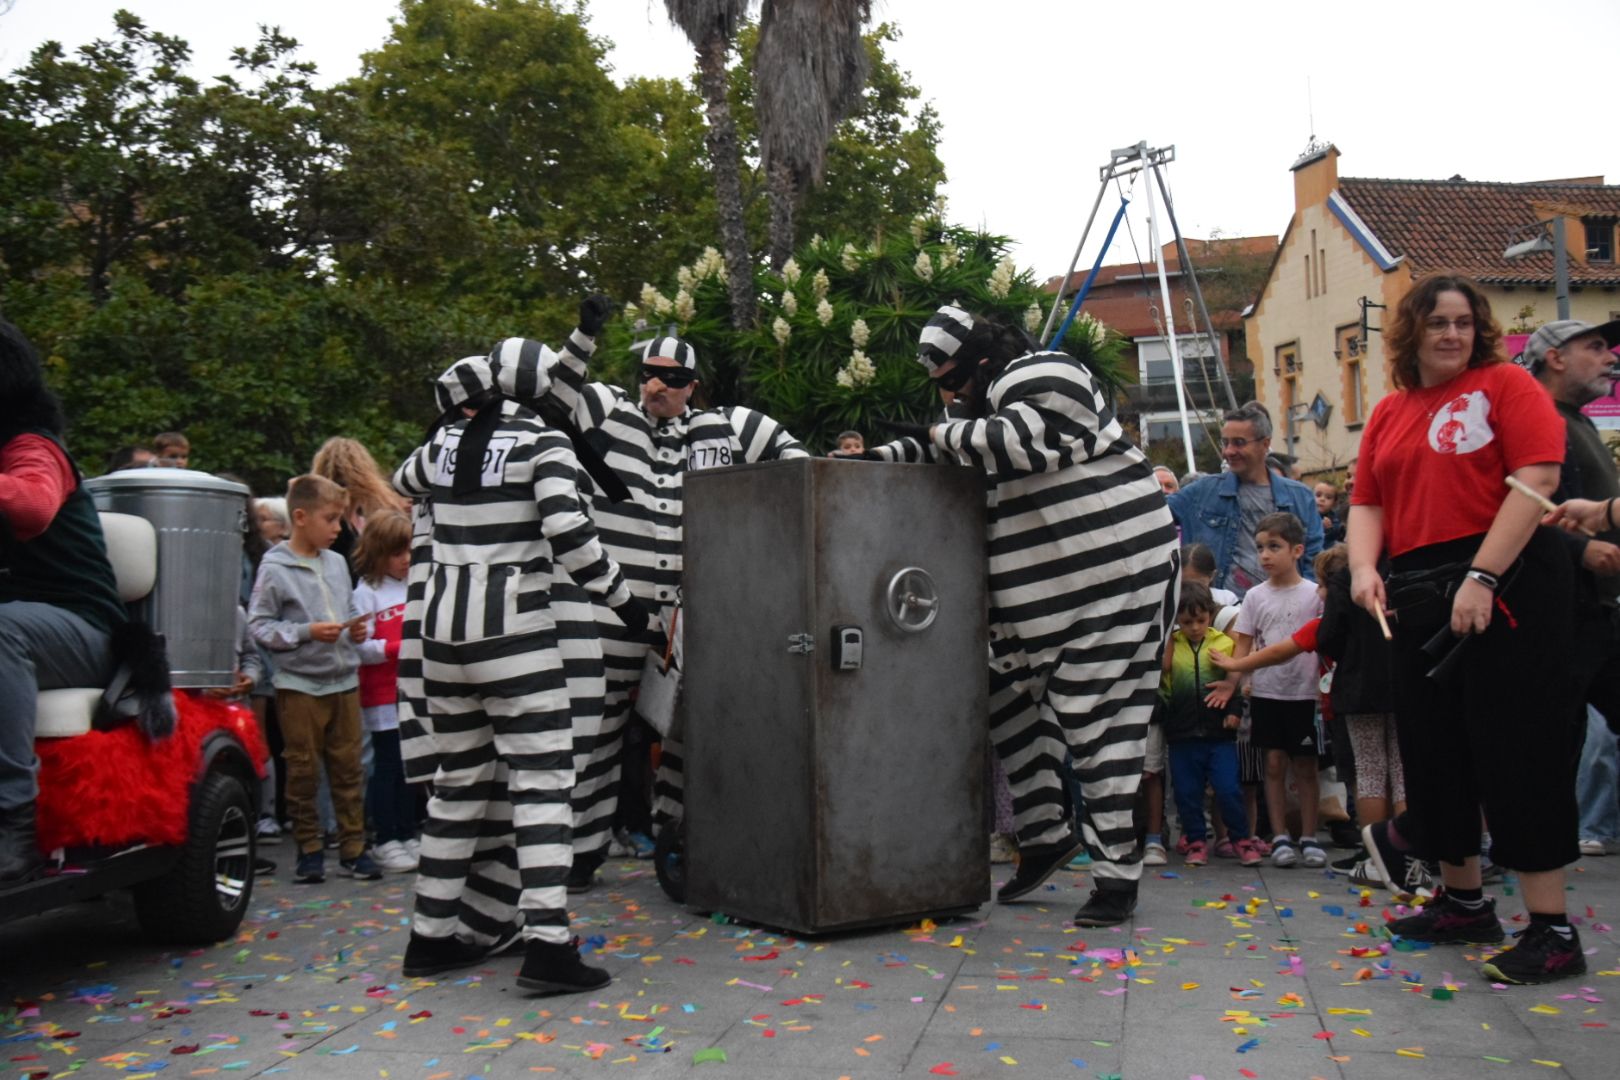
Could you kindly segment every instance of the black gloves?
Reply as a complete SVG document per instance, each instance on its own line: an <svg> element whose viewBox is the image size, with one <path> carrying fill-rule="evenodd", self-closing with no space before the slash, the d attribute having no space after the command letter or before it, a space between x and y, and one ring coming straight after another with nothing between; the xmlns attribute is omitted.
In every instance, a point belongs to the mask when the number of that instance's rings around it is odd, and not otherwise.
<svg viewBox="0 0 1620 1080"><path fill-rule="evenodd" d="M887 459L875 449L867 449L855 452L831 451L828 456L835 459L852 460L882 461Z"/></svg>
<svg viewBox="0 0 1620 1080"><path fill-rule="evenodd" d="M588 337L596 337L605 325L614 308L614 302L605 295L597 293L588 296L581 302L578 329Z"/></svg>
<svg viewBox="0 0 1620 1080"><path fill-rule="evenodd" d="M925 444L930 442L929 434L930 426L903 421L880 418L875 418L874 423L900 437L911 437Z"/></svg>

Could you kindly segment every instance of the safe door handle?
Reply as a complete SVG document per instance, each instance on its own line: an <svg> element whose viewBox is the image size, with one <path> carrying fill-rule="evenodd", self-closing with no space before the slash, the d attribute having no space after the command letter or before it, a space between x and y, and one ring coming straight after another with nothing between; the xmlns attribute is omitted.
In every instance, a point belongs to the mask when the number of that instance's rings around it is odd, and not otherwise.
<svg viewBox="0 0 1620 1080"><path fill-rule="evenodd" d="M914 633L926 630L937 618L939 607L939 595L934 579L926 570L918 567L907 567L896 573L889 581L886 592L886 609L891 620L902 631Z"/></svg>

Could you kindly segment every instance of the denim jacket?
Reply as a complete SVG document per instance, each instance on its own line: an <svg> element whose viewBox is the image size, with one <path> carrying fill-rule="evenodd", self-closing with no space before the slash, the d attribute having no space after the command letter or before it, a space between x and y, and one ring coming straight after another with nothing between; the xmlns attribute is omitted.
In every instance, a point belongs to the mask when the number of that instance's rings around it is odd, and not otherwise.
<svg viewBox="0 0 1620 1080"><path fill-rule="evenodd" d="M1213 551L1217 569L1212 583L1215 587L1231 589L1229 574L1234 549L1242 523L1238 494L1240 481L1236 473L1227 472L1203 477L1168 497L1168 504L1181 531L1183 544L1204 543ZM1303 577L1314 580L1312 563L1323 545L1322 519L1317 510L1312 490L1301 483L1271 474L1270 478L1274 503L1279 510L1293 513L1305 526L1305 544L1299 567Z"/></svg>

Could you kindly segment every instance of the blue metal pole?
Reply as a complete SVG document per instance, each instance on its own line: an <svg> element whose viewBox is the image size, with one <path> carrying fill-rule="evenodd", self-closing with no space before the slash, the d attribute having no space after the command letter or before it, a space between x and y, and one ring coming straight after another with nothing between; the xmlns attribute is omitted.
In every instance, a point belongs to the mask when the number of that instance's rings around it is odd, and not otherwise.
<svg viewBox="0 0 1620 1080"><path fill-rule="evenodd" d="M1062 341L1079 311L1081 305L1093 284L1129 204L1129 200L1122 198L1120 206L1109 229L1095 263L1081 287L1076 293L1069 312L1051 340L1046 343L1047 350L1054 349ZM1060 290L1058 302L1062 299Z"/></svg>

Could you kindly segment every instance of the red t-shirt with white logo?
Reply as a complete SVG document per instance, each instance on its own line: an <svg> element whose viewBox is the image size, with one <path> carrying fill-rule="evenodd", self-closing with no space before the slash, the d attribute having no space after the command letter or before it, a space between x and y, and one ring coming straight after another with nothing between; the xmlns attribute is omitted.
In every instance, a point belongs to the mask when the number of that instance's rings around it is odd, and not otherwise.
<svg viewBox="0 0 1620 1080"><path fill-rule="evenodd" d="M1469 369L1444 384L1395 392L1378 401L1363 433L1352 504L1383 507L1385 550L1392 556L1437 543L1487 532L1508 492L1506 476L1528 465L1564 462L1565 428L1549 394L1530 374L1512 363L1498 363Z"/></svg>

